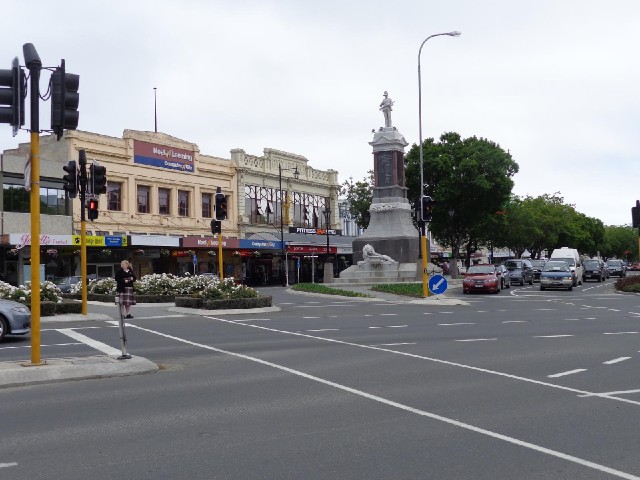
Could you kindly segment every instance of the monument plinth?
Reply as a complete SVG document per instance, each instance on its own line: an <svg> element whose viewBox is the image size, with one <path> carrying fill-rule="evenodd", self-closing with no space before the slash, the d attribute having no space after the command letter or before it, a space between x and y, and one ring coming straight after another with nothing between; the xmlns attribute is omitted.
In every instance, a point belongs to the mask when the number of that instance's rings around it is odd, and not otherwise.
<svg viewBox="0 0 640 480"><path fill-rule="evenodd" d="M388 279L386 281L416 281L416 264L419 248L418 232L411 219L411 206L408 200L405 182L404 151L408 143L396 128L391 125L391 108L393 102L385 91L384 98L380 106L385 118L385 127L381 127L374 135L373 140L368 143L372 146L374 161L374 183L369 224L363 235L353 242L353 253L354 265L340 273L340 279L360 281ZM363 254L364 247L370 247L380 255L390 258L393 262L373 262Z"/></svg>

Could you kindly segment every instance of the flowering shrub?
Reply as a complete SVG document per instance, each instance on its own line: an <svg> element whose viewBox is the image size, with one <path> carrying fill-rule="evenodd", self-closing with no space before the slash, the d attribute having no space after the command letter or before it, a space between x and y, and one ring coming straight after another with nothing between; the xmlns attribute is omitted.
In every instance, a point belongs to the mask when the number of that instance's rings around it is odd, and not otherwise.
<svg viewBox="0 0 640 480"><path fill-rule="evenodd" d="M9 284L0 281L0 298L9 299L16 301L30 307L31 301L31 282L27 281L24 285L14 287ZM48 301L58 303L62 302L61 292L55 284L49 281L45 281L40 283L40 301Z"/></svg>
<svg viewBox="0 0 640 480"><path fill-rule="evenodd" d="M89 281L87 290L89 293L104 294L116 294L116 281L111 278L103 278L101 279L94 279ZM78 286L80 286L82 282L78 282Z"/></svg>
<svg viewBox="0 0 640 480"><path fill-rule="evenodd" d="M225 299L248 298L254 298L258 296L258 293L252 288L241 285L236 285L233 278L226 278L220 281L216 278L212 283L202 290L198 295L204 299Z"/></svg>

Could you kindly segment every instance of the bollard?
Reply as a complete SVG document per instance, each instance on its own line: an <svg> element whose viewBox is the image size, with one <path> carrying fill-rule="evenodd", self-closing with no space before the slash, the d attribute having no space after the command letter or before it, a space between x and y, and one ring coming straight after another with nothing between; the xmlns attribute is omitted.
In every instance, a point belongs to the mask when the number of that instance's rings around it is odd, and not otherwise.
<svg viewBox="0 0 640 480"><path fill-rule="evenodd" d="M119 302L119 298L116 294L115 303L118 308L119 326L119 330L121 349L122 355L116 358L119 360L130 359L133 357L126 352L126 337L124 319L123 313L123 309Z"/></svg>

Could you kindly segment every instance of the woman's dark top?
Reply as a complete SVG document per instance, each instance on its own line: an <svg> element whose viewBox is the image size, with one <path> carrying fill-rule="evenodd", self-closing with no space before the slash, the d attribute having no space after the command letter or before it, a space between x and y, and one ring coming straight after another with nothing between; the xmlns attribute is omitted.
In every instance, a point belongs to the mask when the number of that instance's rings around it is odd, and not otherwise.
<svg viewBox="0 0 640 480"><path fill-rule="evenodd" d="M126 270L121 269L115 273L115 279L117 284L116 288L116 292L121 293L125 293L125 287L133 287L133 283L136 281L136 277L131 270ZM125 279L132 279L129 282L125 282Z"/></svg>

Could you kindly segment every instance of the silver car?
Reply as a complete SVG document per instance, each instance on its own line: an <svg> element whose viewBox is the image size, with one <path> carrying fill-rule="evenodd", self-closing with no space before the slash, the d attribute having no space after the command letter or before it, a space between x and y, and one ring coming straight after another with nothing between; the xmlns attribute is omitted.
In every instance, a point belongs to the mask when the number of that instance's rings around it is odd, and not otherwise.
<svg viewBox="0 0 640 480"><path fill-rule="evenodd" d="M31 320L31 312L25 305L11 300L0 299L0 342L4 339L6 335L24 335L30 332Z"/></svg>

